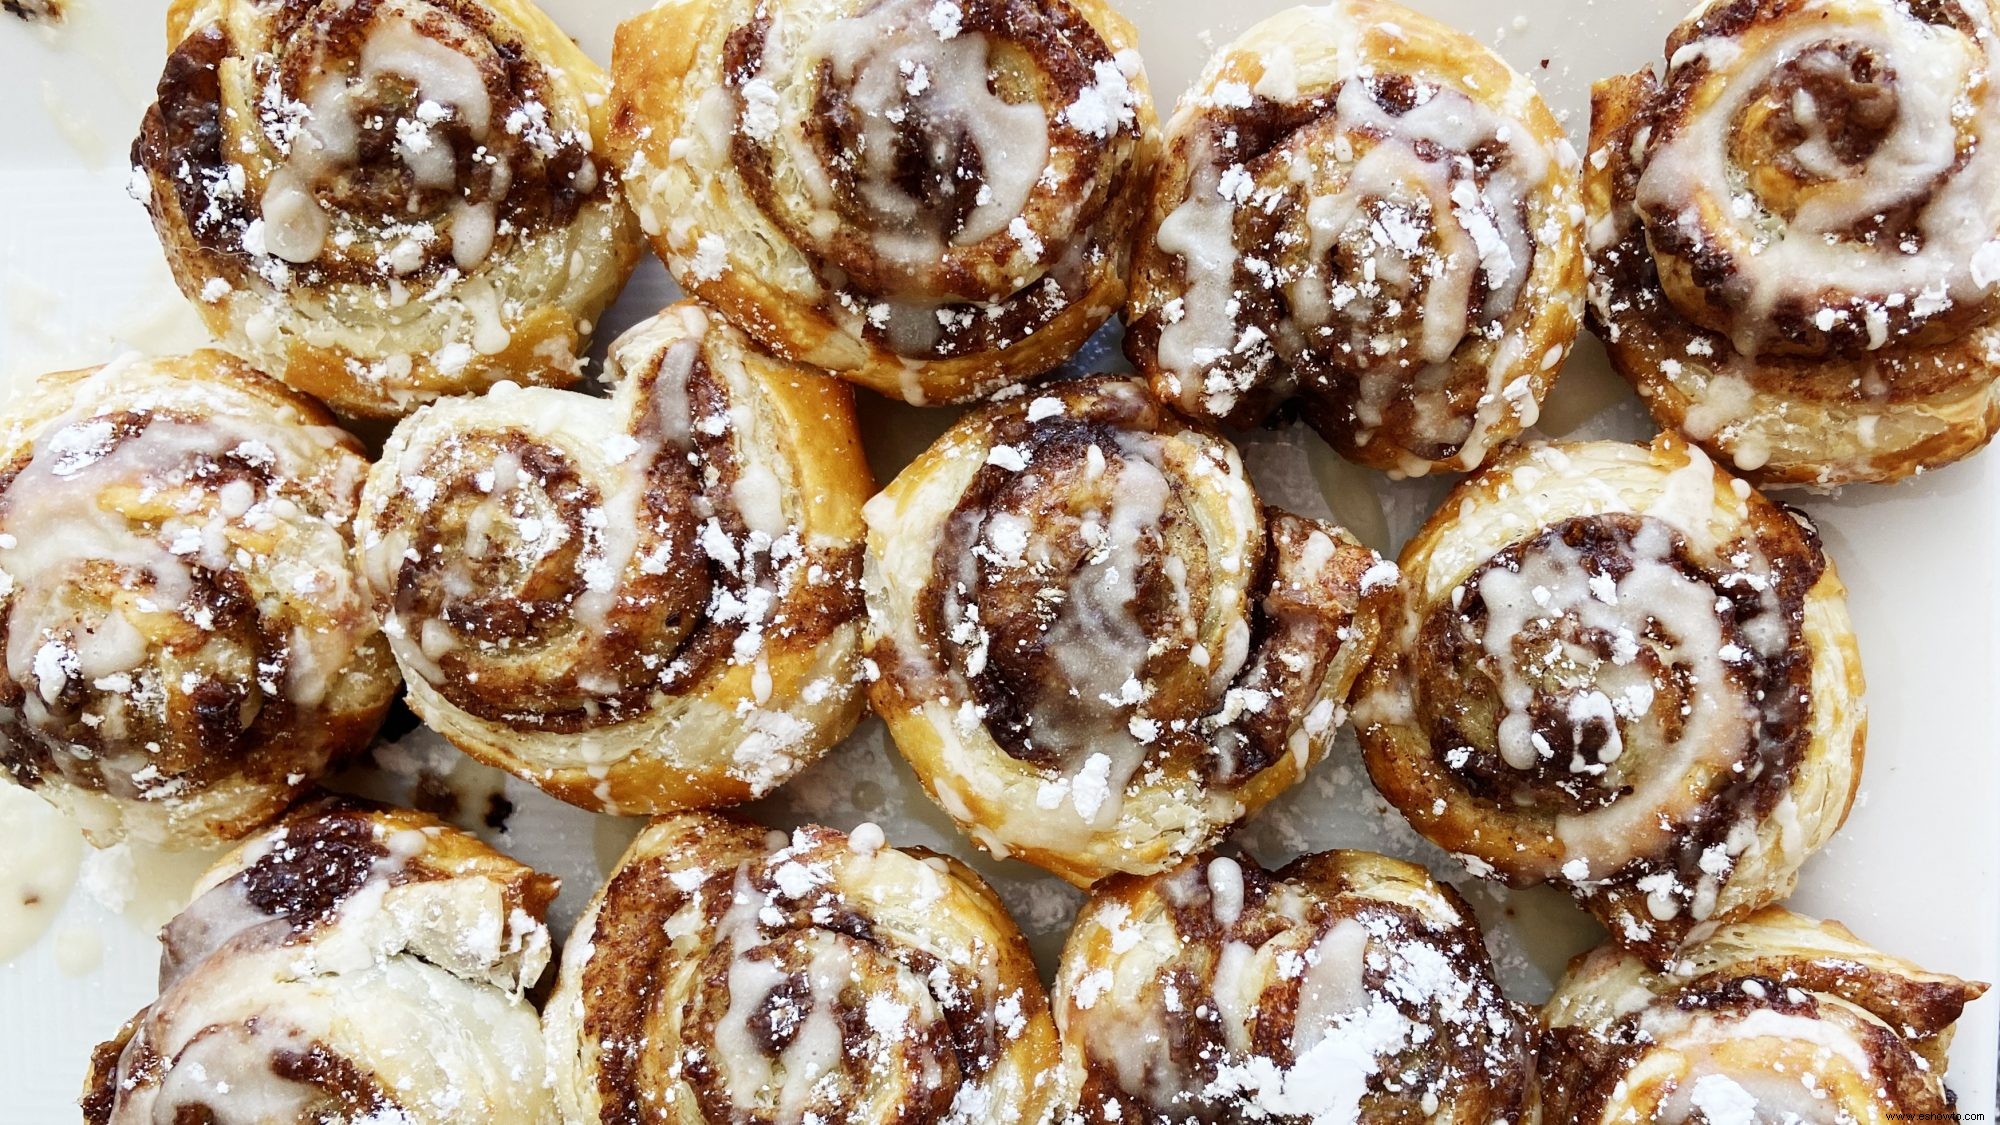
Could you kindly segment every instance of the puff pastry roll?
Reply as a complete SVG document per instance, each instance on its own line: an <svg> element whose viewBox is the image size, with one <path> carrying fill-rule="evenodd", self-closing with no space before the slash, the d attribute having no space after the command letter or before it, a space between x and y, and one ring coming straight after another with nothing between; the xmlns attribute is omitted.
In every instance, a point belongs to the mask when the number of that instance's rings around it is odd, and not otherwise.
<svg viewBox="0 0 2000 1125"><path fill-rule="evenodd" d="M1477 922L1463 900L1417 865L1358 850L1306 856L1272 873L1245 859L1204 856L1153 878L1121 878L1104 885L1083 909L1064 951L1056 982L1056 1016L1063 1044L1069 1125L1181 1125L1186 1122L1418 1122L1467 1125L1532 1121L1533 1038L1530 1014L1501 995Z"/></svg>
<svg viewBox="0 0 2000 1125"><path fill-rule="evenodd" d="M1083 887L1115 871L1155 873L1206 847L1299 778L1329 747L1396 582L1395 569L1339 528L1261 506L1233 445L1166 412L1136 380L1096 378L1048 385L968 414L868 505L867 587L873 705L933 799L984 849L1029 860Z"/></svg>
<svg viewBox="0 0 2000 1125"><path fill-rule="evenodd" d="M366 746L397 691L398 673L351 562L351 523L367 465L361 449L318 405L217 351L139 360L43 376L0 416L0 769L75 816L99 847L127 837L167 847L204 847L242 837L271 820L338 761Z"/></svg>
<svg viewBox="0 0 2000 1125"><path fill-rule="evenodd" d="M1758 481L1824 484L1893 480L1959 459L1984 446L2000 421L2000 290L2000 92L1995 85L2000 46L1987 0L1908 4L1885 0L1762 0L1700 8L1670 34L1664 78L1649 70L1597 84L1585 197L1590 214L1590 315L1615 364L1661 420Z"/></svg>
<svg viewBox="0 0 2000 1125"><path fill-rule="evenodd" d="M1577 959L1545 1009L1541 1070L1545 1120L1580 1125L1610 1125L1617 1122L1882 1122L1950 1119L1956 1102L1943 1081L1954 1021L1988 986L1928 971L1863 944L1844 927L1771 907L1730 924L1685 950L1671 972L1660 973L1615 947L1605 946Z"/></svg>
<svg viewBox="0 0 2000 1125"><path fill-rule="evenodd" d="M1055 1093L1056 1040L1046 998L1026 945L997 897L967 867L946 856L887 848L877 827L864 823L850 835L814 826L787 835L719 815L692 813L657 820L639 836L587 911L565 949L559 983L544 1016L563 1116L567 1124L772 1125L915 1125L951 1122L1012 1125L1046 1121Z"/></svg>
<svg viewBox="0 0 2000 1125"><path fill-rule="evenodd" d="M1474 873L1520 885L1549 882L1565 888L1626 947L1659 965L1682 944L1791 892L1799 867L1843 822L1859 779L1865 723L1860 662L1840 581L1810 524L1721 471L1698 448L1665 434L1649 447L1610 442L1539 446L1510 453L1454 491L1406 547L1401 562L1408 601L1367 673L1356 714L1366 766L1379 789L1423 835L1459 856Z"/></svg>
<svg viewBox="0 0 2000 1125"><path fill-rule="evenodd" d="M497 382L566 383L575 379L595 320L623 286L640 254L640 233L601 153L608 115L606 75L530 0L173 0L168 15L169 58L133 149L134 193L146 204L178 284L214 334L259 367L350 416L395 417L440 395L481 391Z"/></svg>
<svg viewBox="0 0 2000 1125"><path fill-rule="evenodd" d="M846 735L860 718L861 506L871 489L846 385L770 357L698 304L682 303L629 330L608 353L609 400L552 388L501 387L482 397L440 401L400 423L367 481L357 525L361 566L420 718L464 751L585 809L640 814L738 802L768 792Z"/></svg>
<svg viewBox="0 0 2000 1125"><path fill-rule="evenodd" d="M82 1103L84 1125L147 1125L160 1122L359 1123L550 1125L557 1121L537 1014L522 994L541 977L551 953L544 915L558 884L423 814L328 800L309 805L235 851L202 879L189 906L163 930L159 997L94 1053Z"/></svg>
<svg viewBox="0 0 2000 1125"><path fill-rule="evenodd" d="M1129 240L1157 144L1157 126L1130 25L1101 0L669 0L620 27L614 54L613 143L641 223L676 279L772 350L913 403L962 402L1058 366L1116 311L1123 299Z"/></svg>
<svg viewBox="0 0 2000 1125"><path fill-rule="evenodd" d="M1584 269L1576 154L1531 83L1470 36L1395 4L1372 0L1340 0L1273 15L1221 50L1175 110L1135 260L1125 350L1162 398L1191 417L1239 426L1257 423L1286 401L1298 399L1308 422L1347 458L1398 474L1470 469L1531 423L1573 342L1582 312Z"/></svg>

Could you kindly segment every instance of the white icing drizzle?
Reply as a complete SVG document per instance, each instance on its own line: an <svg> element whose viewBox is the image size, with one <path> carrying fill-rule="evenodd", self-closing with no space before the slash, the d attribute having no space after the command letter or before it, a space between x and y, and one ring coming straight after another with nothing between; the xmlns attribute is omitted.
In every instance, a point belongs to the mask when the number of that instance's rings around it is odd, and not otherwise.
<svg viewBox="0 0 2000 1125"><path fill-rule="evenodd" d="M871 530L870 605L879 665L939 735L941 761L927 781L945 809L989 849L1034 848L1051 857L1164 847L1177 857L1199 852L1249 811L1244 795L1315 761L1344 717L1349 648L1375 631L1374 598L1396 583L1393 567L1351 593L1363 549L1333 529L1280 513L1266 519L1235 449L1211 434L1169 421L1137 383L1104 378L1019 398L959 427L863 512ZM1024 794L998 813L970 811L1009 791Z"/></svg>
<svg viewBox="0 0 2000 1125"><path fill-rule="evenodd" d="M0 853L0 964L9 963L33 945L54 919L75 882L84 850L82 838L75 824L30 791L0 779L0 835L8 844Z"/></svg>
<svg viewBox="0 0 2000 1125"><path fill-rule="evenodd" d="M1212 937L1213 959L1192 952L1161 903L1120 901L1091 907L1083 923L1099 950L1086 973L1065 963L1069 1027L1094 1067L1102 1067L1119 1090L1139 1096L1151 1107L1143 1121L1207 1118L1219 1109L1234 1112L1233 1120L1294 1120L1324 1125L1356 1121L1362 1099L1374 1093L1404 1098L1427 1113L1468 1091L1456 1087L1466 1072L1407 1071L1398 1057L1406 1051L1464 1052L1468 1072L1521 1066L1519 1059L1503 1059L1507 1017L1496 990L1474 970L1403 928L1415 924L1434 937L1446 936L1444 924L1370 910L1339 914L1321 931L1311 894L1286 882L1269 883L1257 909L1273 917L1240 931L1243 873L1235 860L1216 858L1169 877L1151 893L1181 909L1197 908L1205 897L1220 932ZM1220 1033L1217 1042L1183 1045L1191 1014ZM1262 1046L1274 1032L1285 1037L1292 1062L1280 1066ZM1290 1006L1271 996L1288 987L1297 988ZM1405 1010L1435 1012L1431 1023L1410 1018ZM1212 1067L1212 1078L1190 1073L1191 1066ZM1207 974L1193 966L1213 963Z"/></svg>
<svg viewBox="0 0 2000 1125"><path fill-rule="evenodd" d="M1210 416L1228 416L1248 392L1289 396L1302 357L1317 356L1357 378L1356 441L1366 444L1391 403L1415 394L1420 399L1418 438L1440 444L1462 443L1475 461L1489 442L1486 433L1511 411L1532 420L1534 401L1520 375L1521 343L1503 330L1529 284L1537 249L1533 202L1559 163L1523 121L1454 89L1418 83L1417 104L1397 115L1379 104L1368 79L1354 76L1329 94L1330 138L1298 151L1283 147L1247 166L1233 157L1236 130L1205 126L1190 139L1188 194L1158 227L1157 246L1182 261L1186 286L1162 313L1157 359L1183 403ZM1472 420L1457 415L1433 388L1441 384L1462 348L1475 341L1494 341L1485 393ZM1272 248L1238 246L1236 227L1246 209L1265 211L1294 208ZM1289 313L1275 325L1249 317L1243 286L1273 290ZM1491 169L1477 170L1468 152L1494 145L1502 156ZM1483 300L1473 304L1474 285L1484 282Z"/></svg>
<svg viewBox="0 0 2000 1125"><path fill-rule="evenodd" d="M911 198L894 183L899 132L908 113L917 112L939 136L958 136L981 153L984 190L949 242L962 247L993 237L1024 213L1049 158L1048 112L1036 102L1009 103L993 90L991 47L985 35L969 31L945 39L918 17L928 11L930 4L885 3L822 28L808 48L807 59L823 58L849 87L852 104L866 123L860 157L862 193L884 220L872 233L878 250L891 259L930 261L942 252L936 234L918 221L924 201Z"/></svg>
<svg viewBox="0 0 2000 1125"><path fill-rule="evenodd" d="M307 494L354 483L327 476L346 455L350 474L362 468L338 431L302 423L285 411L257 417L244 399L191 382L125 385L122 365L113 363L71 389L79 404L41 429L30 460L11 483L0 511L0 601L8 620L7 675L26 689L21 719L50 731L64 719L55 710L67 691L81 686L87 701L83 719L104 741L105 782L114 796L173 797L181 783L148 766L148 750L120 743L143 716L157 722L183 687L173 660L149 641L160 615L173 615L205 631L214 627L211 610L197 601L198 572L242 575L254 595L311 600L331 622L365 617L340 524L340 500L323 514L301 505ZM358 628L329 627L301 619L272 666L216 658L213 675L238 676L248 694L246 726L265 698L282 699L309 711L325 700L363 638ZM76 604L70 593L86 568L117 567L128 595L100 608ZM231 458L262 467L270 481L238 477L218 489L201 478L207 470Z"/></svg>
<svg viewBox="0 0 2000 1125"><path fill-rule="evenodd" d="M722 969L722 997L700 1001L712 1018L700 1043L684 1021L671 1025L684 1039L654 1029L645 1049L672 1051L675 1073L699 1069L698 1082L721 1093L740 1116L787 1125L870 1119L883 1109L956 1084L956 1096L940 1125L1016 1120L984 1113L985 1101L1020 1082L1004 1053L1027 1029L1021 994L1007 991L984 936L959 932L957 921L934 926L900 913L956 909L950 868L885 847L878 827L846 839L819 827L770 837L767 854L734 863L678 867L668 879L689 898L662 927L679 952ZM968 1060L946 1030L953 1019L977 1020L991 1036L991 1054ZM833 920L852 911L879 928L860 938ZM959 1071L951 1075L938 1050L959 1053ZM719 895L725 904L712 923L708 898ZM698 990L703 984L676 972L676 979Z"/></svg>
<svg viewBox="0 0 2000 1125"><path fill-rule="evenodd" d="M408 1068L363 1057L347 1059L360 1081L375 1084L383 1100L366 1120L413 1122L449 1119L454 1109L491 1113L499 1103L547 1098L539 1040L522 1034L536 1025L521 995L548 963L549 939L544 923L518 908L504 914L492 874L462 875L443 882L407 878L411 863L430 847L436 829L373 824L372 842L381 848L360 879L318 917L253 903L244 872L261 864L312 864L316 843L297 840L285 825L247 844L237 867L210 874L208 884L165 930L159 999L137 1019L135 1038L118 1060L113 1122L168 1120L190 1110L232 1125L303 1119L325 1113L336 1096L308 1081L278 1074L277 1059L317 1049L339 1054L371 1031L385 1053L460 1044L465 1052L445 1050L421 1069L430 1089L397 1088ZM445 1028L368 1025L354 1008L327 995L377 989L388 1020L408 1019L414 1002ZM452 1020L482 1017L505 1022L503 1026L449 1026ZM139 1068L138 1058L157 1052L153 1064ZM304 865L292 878L316 872Z"/></svg>
<svg viewBox="0 0 2000 1125"><path fill-rule="evenodd" d="M1865 1090L1882 1083L1866 1047L1842 1021L1756 1008L1735 1018L1707 1017L1653 1007L1640 1020L1642 1034L1676 1052L1687 1069L1651 1118L1663 1125L1677 1125L1700 1120L1712 1125L1761 1125L1769 1121L1789 1125L1843 1125L1857 1119L1834 1095L1843 1082L1860 1082ZM1736 1060L1744 1058L1788 1058L1784 1066L1749 1069ZM1768 1045L1750 1055L1748 1045L1761 1040Z"/></svg>
<svg viewBox="0 0 2000 1125"><path fill-rule="evenodd" d="M1953 9L1976 23L1977 38L1924 22L1898 4L1859 5L1813 0L1751 52L1722 38L1692 42L1672 59L1673 72L1704 65L1695 110L1653 137L1635 201L1650 222L1670 223L1732 253L1731 337L1738 353L1755 356L1766 349L1773 309L1790 300L1818 308L1816 327L1861 326L1872 350L1889 344L1891 312L1910 330L1952 307L1986 302L2000 276L2000 97L1992 93L1995 35L1980 5L1958 5ZM1894 111L1881 142L1858 164L1849 164L1829 145L1823 115L1808 86L1796 90L1790 108L1806 136L1786 154L1812 181L1789 219L1768 209L1743 169L1732 167L1730 133L1745 110L1786 66L1831 72L1848 66L1832 52L1841 47L1859 48L1893 76ZM1891 246L1886 235L1863 241L1849 233L1880 215L1896 213L1918 202L1917 237Z"/></svg>
<svg viewBox="0 0 2000 1125"><path fill-rule="evenodd" d="M732 1102L747 1114L768 1107L775 1110L777 1122L806 1122L822 1080L839 1069L844 1040L841 1016L843 994L850 990L857 967L843 940L831 934L808 937L811 952L804 972L807 988L803 1005L788 1009L795 1031L775 1058L768 1053L749 1026L793 975L757 951L768 939L757 917L770 907L768 899L749 884L744 872L739 871L731 907L719 926L719 935L734 947L727 974L728 1007L714 1028L714 1064L720 1068Z"/></svg>
<svg viewBox="0 0 2000 1125"><path fill-rule="evenodd" d="M913 268L935 264L951 251L999 236L1026 213L1050 162L1049 111L1035 102L1010 103L993 90L991 44L984 34L970 31L942 38L930 21L931 2L886 2L815 27L796 26L782 9L773 9L759 73L739 88L744 107L736 127L757 142L774 144L813 204L806 225L819 236L830 233L847 222L837 210L831 174L807 140L815 74L823 64L845 91L863 125L854 170L861 198L878 219L866 232L882 258ZM896 181L900 136L914 114L934 136L966 144L980 152L983 189L956 232L934 231L924 214L931 201L912 197ZM708 127L726 131L730 119L716 115ZM727 151L720 137L709 142L717 152Z"/></svg>
<svg viewBox="0 0 2000 1125"><path fill-rule="evenodd" d="M1760 756L1763 700L1744 689L1740 668L1753 661L1778 662L1792 641L1773 563L1753 537L1724 540L1722 530L1740 518L1717 497L1714 464L1696 448L1685 446L1686 461L1663 476L1656 490L1611 509L1643 517L1622 554L1625 573L1596 572L1569 542L1546 535L1515 564L1485 567L1476 581L1486 617L1478 640L1498 691L1497 753L1510 769L1526 772L1546 762L1577 777L1612 777L1595 785L1623 790L1608 805L1556 815L1553 834L1561 852L1547 873L1582 889L1637 860L1671 853L1715 785L1690 786L1690 777L1754 779L1765 765ZM1709 917L1739 855L1754 843L1756 824L1743 818L1699 859L1700 873L1689 887L1671 866L1645 875L1637 883L1655 920ZM1535 728L1551 702L1558 704L1572 744L1548 736ZM1514 486L1531 491L1540 479L1538 469L1515 472ZM1676 539L1699 571L1687 574L1676 563ZM1747 593L1748 614L1722 595ZM1455 606L1467 596L1464 586L1451 591Z"/></svg>
<svg viewBox="0 0 2000 1125"><path fill-rule="evenodd" d="M734 710L744 735L718 751L729 774L762 793L801 766L801 748L819 729L794 711L817 706L849 688L844 670L807 682L785 683L768 644L792 642L797 602L847 581L827 552L838 546L810 527L799 475L782 444L787 438L764 383L773 376L746 367L739 336L718 339L711 313L683 303L632 330L612 346L607 368L615 392L608 402L550 389L503 385L480 400L436 404L406 423L387 452L398 472L371 480L365 513L374 529L361 548L369 583L390 613L390 640L408 673L448 693L456 689L443 664L449 653L462 652L467 669L518 662L534 678L573 676L574 700L597 724L623 723L636 735L682 719L697 679L749 669L748 694ZM500 642L461 630L443 606L491 593L474 587L488 561L553 584L540 596L564 599L566 612L524 642ZM448 479L461 483L449 502L462 506L463 534L442 557L429 596L413 601L395 596L403 568L437 545L426 527ZM575 467L576 485L541 478L511 452L494 453L482 437L517 430ZM600 771L636 752L630 739L592 735L564 749ZM652 632L652 615L677 594L660 583L683 568L698 568L710 577ZM502 717L519 729L536 728L539 713L525 706ZM698 367L717 395L698 401L692 387ZM661 509L663 489L685 508ZM461 688L477 692L477 677L469 674ZM389 506L392 489L406 513Z"/></svg>
<svg viewBox="0 0 2000 1125"><path fill-rule="evenodd" d="M420 102L413 120L398 130L397 153L421 187L448 188L457 180L457 157L448 138L433 127L452 118L463 124L475 141L485 139L491 127L492 100L477 63L456 48L418 30L413 20L420 8L404 0L392 0L371 23L352 77L326 65L324 53L314 71L324 71L305 104L292 117L297 123L282 160L265 187L262 202L264 244L270 253L298 265L318 259L336 222L316 196L316 189L329 175L356 162L362 128L353 99L354 91L390 74L413 83ZM476 266L491 248L493 220L490 204L483 210L465 206L454 212L453 250L461 269Z"/></svg>

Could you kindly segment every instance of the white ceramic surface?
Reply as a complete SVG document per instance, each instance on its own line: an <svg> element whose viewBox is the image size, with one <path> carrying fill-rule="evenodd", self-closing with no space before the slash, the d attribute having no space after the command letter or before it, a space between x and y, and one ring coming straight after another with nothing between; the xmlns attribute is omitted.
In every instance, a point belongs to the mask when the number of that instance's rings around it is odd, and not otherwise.
<svg viewBox="0 0 2000 1125"><path fill-rule="evenodd" d="M1865 939L1931 967L1988 980L2000 977L2000 708L1995 561L2000 551L2000 454L1991 453L1903 486L1791 497L1815 516L1849 586L1870 686L1871 738L1861 797L1843 833L1807 867L1794 908L1843 920ZM201 342L202 330L174 292L141 208L125 195L125 153L163 57L163 0L70 0L72 23L53 35L0 16L0 330L0 400L43 370L103 361L123 350L173 351ZM157 952L151 933L179 904L202 861L118 851L83 855L79 879L38 868L51 901L67 893L39 941L0 967L0 1123L70 1122L89 1049L153 996ZM1484 916L1510 991L1539 1001L1568 957L1595 941L1594 927L1560 895L1545 891L1510 894L1476 882L1419 839L1374 795L1346 737L1330 760L1240 837L1266 863L1327 846L1358 845L1421 859L1467 892ZM1415 0L1415 6L1466 28L1537 79L1581 144L1590 79L1652 63L1685 0ZM391 770L344 778L345 787L388 794L420 772L445 773L475 823L495 793L514 803L503 830L484 830L499 846L566 879L557 919L566 927L636 824L578 813L468 762L419 733L382 757ZM974 854L924 798L872 720L843 749L756 812L774 823L878 821L896 841ZM1245 438L1246 455L1268 499L1311 514L1333 514L1386 552L1398 546L1442 490L1440 481L1392 485L1339 462L1310 434L1297 430ZM1284 0L1127 0L1163 116L1210 51ZM1570 436L1645 436L1651 423L1588 342L1571 361L1545 415L1545 430ZM983 862L1048 964L1078 899L1072 891L1018 864ZM1969 1009L1953 1053L1952 1079L1964 1111L1993 1113L1998 996ZM949 422L951 411L917 411L863 395L871 458L884 480ZM607 60L613 26L644 0L542 0L595 58ZM8 870L38 812L33 797L0 791L0 893L16 885ZM674 290L650 259L605 323L606 336L660 307ZM1112 367L1117 353L1099 344L1084 361ZM36 854L61 857L74 845L60 840Z"/></svg>

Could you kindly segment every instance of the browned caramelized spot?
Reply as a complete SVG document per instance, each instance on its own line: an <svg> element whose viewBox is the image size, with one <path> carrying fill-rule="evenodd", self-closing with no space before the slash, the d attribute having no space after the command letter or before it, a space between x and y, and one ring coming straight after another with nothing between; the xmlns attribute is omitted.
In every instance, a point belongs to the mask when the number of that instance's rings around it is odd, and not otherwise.
<svg viewBox="0 0 2000 1125"><path fill-rule="evenodd" d="M301 815L289 821L258 859L221 885L209 890L170 922L162 934L161 982L164 990L228 942L255 927L275 943L289 942L332 916L345 901L381 870L388 851L377 836L373 822L356 808L322 804L323 815ZM398 882L403 873L389 870L386 876Z"/></svg>
<svg viewBox="0 0 2000 1125"><path fill-rule="evenodd" d="M147 1013L143 1008L140 1013L124 1024L115 1036L93 1048L87 1073L84 1092L80 1100L84 1125L109 1125L119 1097L121 1061L132 1043L138 1023ZM134 1051L129 1072L135 1076L151 1072L157 1066L156 1057L147 1052Z"/></svg>
<svg viewBox="0 0 2000 1125"><path fill-rule="evenodd" d="M170 52L157 86L156 100L147 110L131 151L131 163L154 178L155 207L166 205L159 195L163 188L172 193L173 206L186 217L196 241L220 262L246 262L238 233L248 221L239 198L213 195L205 178L180 174L181 168L223 170L224 132L220 66L231 54L231 43L220 24L209 24L190 33Z"/></svg>

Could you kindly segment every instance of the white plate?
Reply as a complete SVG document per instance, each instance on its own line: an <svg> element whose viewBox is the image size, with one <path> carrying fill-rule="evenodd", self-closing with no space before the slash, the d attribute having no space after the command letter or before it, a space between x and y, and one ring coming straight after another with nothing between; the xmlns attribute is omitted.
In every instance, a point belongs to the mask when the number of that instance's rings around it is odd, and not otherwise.
<svg viewBox="0 0 2000 1125"><path fill-rule="evenodd" d="M1930 967L1991 981L2000 977L2000 724L1995 559L2000 557L2000 455L1989 454L1905 485L1795 498L1815 516L1847 583L1870 684L1871 737L1861 796L1845 830L1808 865L1793 907L1847 922L1861 937ZM42 370L102 361L123 350L172 351L200 342L204 334L173 289L141 208L126 196L125 152L162 61L165 0L71 0L72 23L52 36L0 16L0 371L0 399ZM0 790L0 894L18 893L8 870L27 866L32 887L57 904L41 940L0 968L0 1121L30 1123L71 1120L89 1049L153 996L157 952L151 933L179 904L201 861L89 850L58 832L32 828L46 807L16 790ZM1595 941L1594 927L1556 892L1507 893L1477 882L1420 840L1374 796L1346 737L1331 759L1241 836L1266 863L1333 845L1358 845L1420 859L1468 893L1480 910L1513 995L1538 1002L1569 956ZM1536 79L1581 143L1591 79L1655 62L1684 0L1416 0L1415 6L1468 29ZM557 919L565 928L635 825L572 811L416 735L391 758L405 769L445 770L474 822L497 791L517 806L494 842L567 880ZM775 823L879 821L899 843L921 843L978 858L925 800L873 721L830 759L756 812ZM1336 516L1384 551L1399 546L1440 492L1439 481L1392 485L1340 463L1303 429L1245 439L1247 458L1268 500L1312 514ZM1164 114L1210 51L1285 1L1126 0ZM1590 343L1570 363L1545 414L1545 427L1575 436L1643 437L1651 425ZM1071 890L1018 864L983 862L1048 964L1078 899ZM1997 996L1969 1008L1954 1048L1951 1080L1966 1112L1994 1109ZM917 411L863 395L871 458L883 480L949 422L952 411ZM607 61L612 27L638 0L543 0L594 57ZM674 290L650 260L606 321L605 337L665 304ZM350 777L348 787L386 791L408 777ZM1115 349L1093 348L1089 361L1114 365Z"/></svg>

